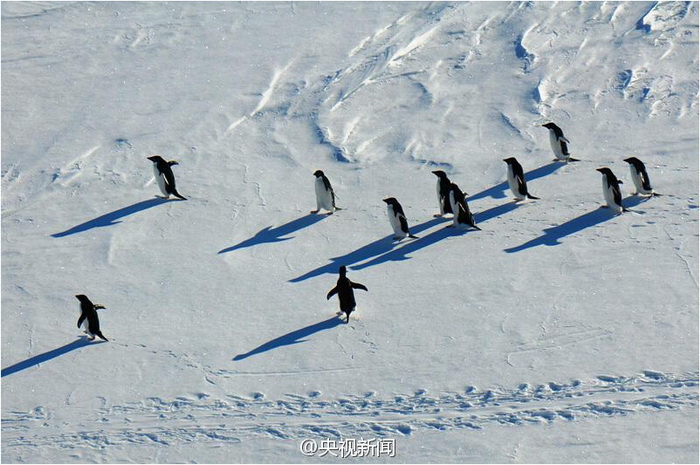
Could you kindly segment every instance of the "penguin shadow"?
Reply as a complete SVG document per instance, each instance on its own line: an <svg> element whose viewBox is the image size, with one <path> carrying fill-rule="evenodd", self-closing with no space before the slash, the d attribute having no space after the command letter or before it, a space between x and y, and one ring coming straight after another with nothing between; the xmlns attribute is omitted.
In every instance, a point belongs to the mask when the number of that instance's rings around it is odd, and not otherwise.
<svg viewBox="0 0 700 465"><path fill-rule="evenodd" d="M73 227L63 232L50 235L55 238L60 238L87 231L94 228L111 226L120 223L122 218L157 206L174 200L166 199L159 197L144 200L123 208L114 211Z"/></svg>
<svg viewBox="0 0 700 465"><path fill-rule="evenodd" d="M417 239L409 242L397 249L388 251L380 256L366 262L349 267L354 270L359 270L380 264L390 261L403 261L410 258L408 255L450 237L460 236L472 232L480 232L474 229L447 226ZM477 225L496 217L507 213L519 207L521 204L517 202L509 202L473 215Z"/></svg>
<svg viewBox="0 0 700 465"><path fill-rule="evenodd" d="M426 235L406 243L401 247L387 252L368 261L349 267L354 270L360 270L391 261L402 261L410 259L408 255L450 237L463 235L469 231L468 229L456 227L446 226Z"/></svg>
<svg viewBox="0 0 700 465"><path fill-rule="evenodd" d="M337 274L340 265L349 266L356 263L365 261L377 256L385 254L393 249L402 242L393 241L393 234L370 243L344 255L331 258L331 262L321 267L317 268L291 280L288 282L295 283L300 282L311 278L325 274ZM438 224L448 220L444 218L434 218L423 223L410 227L411 234L417 234ZM421 239L404 239L404 241L417 241Z"/></svg>
<svg viewBox="0 0 700 465"><path fill-rule="evenodd" d="M278 337L259 346L246 353L237 355L231 360L236 361L243 360L254 355L260 354L277 348L305 342L307 338L321 331L333 328L345 323L336 315L329 319L313 324Z"/></svg>
<svg viewBox="0 0 700 465"><path fill-rule="evenodd" d="M63 346L44 353L40 354L1 370L1 377L3 377L35 366L84 347L105 343L107 341L91 341L85 336L80 336L79 338Z"/></svg>
<svg viewBox="0 0 700 465"><path fill-rule="evenodd" d="M261 230L252 237L241 242L233 246L220 250L217 254L224 254L232 251L265 243L272 243L286 241L294 237L282 237L303 229L321 221L329 216L327 215L308 214L275 228L269 226Z"/></svg>
<svg viewBox="0 0 700 465"><path fill-rule="evenodd" d="M468 202L482 198L491 197L496 199L507 198L507 195L505 191L509 189L507 181L505 181L494 186L467 197ZM553 173L559 169L567 165L567 163L556 161L554 161L547 164L527 172L523 174L527 182L546 176Z"/></svg>
<svg viewBox="0 0 700 465"><path fill-rule="evenodd" d="M619 216L608 208L603 208L599 206L593 210L570 220L562 224L549 228L543 230L544 234L538 237L516 247L504 249L506 253L514 253L541 245L554 246L561 244L560 240L565 237L615 218ZM629 196L622 201L623 205L627 208L633 207L649 199L637 196ZM644 213L636 210L621 214Z"/></svg>

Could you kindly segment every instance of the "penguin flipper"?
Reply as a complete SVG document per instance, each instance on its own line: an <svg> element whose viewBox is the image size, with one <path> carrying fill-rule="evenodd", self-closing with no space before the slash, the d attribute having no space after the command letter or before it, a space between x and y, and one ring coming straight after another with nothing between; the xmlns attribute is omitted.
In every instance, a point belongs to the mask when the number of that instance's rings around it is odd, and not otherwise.
<svg viewBox="0 0 700 465"><path fill-rule="evenodd" d="M334 295L338 292L338 287L337 286L332 289L332 291L331 289L327 295L327 300L328 300Z"/></svg>
<svg viewBox="0 0 700 465"><path fill-rule="evenodd" d="M368 291L367 287L362 284L353 282L351 282L351 287L355 289L360 289L366 291Z"/></svg>
<svg viewBox="0 0 700 465"><path fill-rule="evenodd" d="M86 316L85 314L81 314L79 318L77 323L77 327L80 328L81 325L86 318Z"/></svg>

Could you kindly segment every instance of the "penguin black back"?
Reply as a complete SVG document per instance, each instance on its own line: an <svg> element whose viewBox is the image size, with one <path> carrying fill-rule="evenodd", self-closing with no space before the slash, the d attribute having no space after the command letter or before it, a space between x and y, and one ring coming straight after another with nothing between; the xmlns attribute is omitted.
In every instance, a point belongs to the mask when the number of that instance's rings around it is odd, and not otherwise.
<svg viewBox="0 0 700 465"><path fill-rule="evenodd" d="M346 323L349 322L349 315L355 310L356 304L353 289L361 289L367 291L369 290L363 285L359 283L355 283L349 280L346 275L347 271L345 266L341 266L339 269L339 277L336 286L327 293L327 300L337 293L338 295L340 308L346 315Z"/></svg>
<svg viewBox="0 0 700 465"><path fill-rule="evenodd" d="M652 187L650 181L645 165L642 161L635 157L630 157L623 160L633 168L633 169L636 174L638 179L635 179L635 186L639 183L638 190L643 191L639 193L647 194L651 194L652 196L656 196L661 195L654 192Z"/></svg>
<svg viewBox="0 0 700 465"><path fill-rule="evenodd" d="M441 214L448 213L453 213L449 199L450 186L451 182L444 171L440 170L435 170L431 172L438 177L438 194L441 210Z"/></svg>
<svg viewBox="0 0 700 465"><path fill-rule="evenodd" d="M87 296L82 294L74 296L80 301L81 310L81 314L78 320L77 326L80 327L87 318L87 332L91 340L96 336L97 336L106 341L109 340L101 333L97 309L104 309L105 307L101 305L93 304Z"/></svg>
<svg viewBox="0 0 700 465"><path fill-rule="evenodd" d="M164 193L166 196L170 194L183 200L188 200L177 192L174 174L171 167L180 164L176 161L167 161L160 156L154 155L146 158L154 163L157 171L164 179L165 183L165 191Z"/></svg>

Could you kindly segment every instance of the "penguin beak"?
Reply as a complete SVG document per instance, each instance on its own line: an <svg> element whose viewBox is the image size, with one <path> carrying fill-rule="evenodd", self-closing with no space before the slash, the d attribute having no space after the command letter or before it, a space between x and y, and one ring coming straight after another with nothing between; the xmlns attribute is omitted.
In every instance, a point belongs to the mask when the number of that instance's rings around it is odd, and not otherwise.
<svg viewBox="0 0 700 465"><path fill-rule="evenodd" d="M597 168L596 171L598 171L602 173L604 170L604 168Z"/></svg>

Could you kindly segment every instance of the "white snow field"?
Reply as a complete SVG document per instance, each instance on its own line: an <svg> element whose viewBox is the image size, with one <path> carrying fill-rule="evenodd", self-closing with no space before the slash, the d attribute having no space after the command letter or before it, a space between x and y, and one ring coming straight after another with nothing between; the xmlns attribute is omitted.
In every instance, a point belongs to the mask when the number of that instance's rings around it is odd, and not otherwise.
<svg viewBox="0 0 700 465"><path fill-rule="evenodd" d="M596 462L698 462L698 2L572 2L450 3L2 2L2 461L6 463L241 462ZM441 169L465 191L480 230L449 228L451 218L438 218L435 169ZM371 441L395 444L395 456L334 457L330 447L306 457L299 449L306 439L317 445ZM358 306L347 325L338 315L338 300L325 300L341 265L370 291L356 291ZM178 191L189 200L161 200L148 155L174 159ZM78 293L107 308L98 314L107 342L89 342L78 327ZM323 169L333 185L342 211L310 216L315 206L313 171ZM616 216L603 206L600 166L609 166L620 179L626 212ZM505 158L515 156L523 166L530 192L541 199L516 202L507 187ZM394 243L383 197L398 198L416 238ZM577 162L555 163L544 124L552 120L563 129ZM629 155L644 161L658 197L636 197L627 162Z"/></svg>

